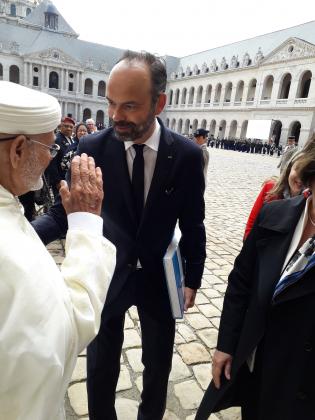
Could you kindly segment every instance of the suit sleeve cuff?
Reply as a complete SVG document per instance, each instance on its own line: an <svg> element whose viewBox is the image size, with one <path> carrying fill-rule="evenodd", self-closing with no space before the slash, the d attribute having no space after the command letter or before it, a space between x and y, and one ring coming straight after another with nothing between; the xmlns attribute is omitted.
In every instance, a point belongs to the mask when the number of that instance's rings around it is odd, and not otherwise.
<svg viewBox="0 0 315 420"><path fill-rule="evenodd" d="M91 213L85 212L74 212L76 213L71 213L67 216L68 222L68 229L71 230L77 230L75 229L86 231L92 234L99 236L103 236L103 221L101 217Z"/></svg>

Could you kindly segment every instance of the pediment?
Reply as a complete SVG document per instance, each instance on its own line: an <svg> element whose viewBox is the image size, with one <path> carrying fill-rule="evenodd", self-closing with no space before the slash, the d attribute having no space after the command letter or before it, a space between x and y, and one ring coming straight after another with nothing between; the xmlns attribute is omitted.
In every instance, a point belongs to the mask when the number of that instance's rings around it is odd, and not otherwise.
<svg viewBox="0 0 315 420"><path fill-rule="evenodd" d="M51 49L44 50L34 53L24 55L24 58L28 60L36 60L48 62L52 64L57 64L61 65L81 68L82 66L80 62L76 60L71 56L67 54L61 50L57 48L49 48Z"/></svg>
<svg viewBox="0 0 315 420"><path fill-rule="evenodd" d="M292 38L294 37L288 39L284 42L278 47L270 53L262 60L260 64L262 65L281 62L285 62L291 60L302 58L315 57L315 45L298 38Z"/></svg>

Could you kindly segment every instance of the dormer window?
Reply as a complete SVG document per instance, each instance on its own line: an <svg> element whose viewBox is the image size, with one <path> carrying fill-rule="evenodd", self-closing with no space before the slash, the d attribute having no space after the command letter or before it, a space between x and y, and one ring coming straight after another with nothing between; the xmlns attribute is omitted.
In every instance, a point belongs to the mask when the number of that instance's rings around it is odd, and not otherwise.
<svg viewBox="0 0 315 420"><path fill-rule="evenodd" d="M58 15L51 14L47 13L45 13L45 27L49 29L56 30L58 29Z"/></svg>
<svg viewBox="0 0 315 420"><path fill-rule="evenodd" d="M45 28L47 28L53 30L58 30L58 12L54 5L53 4L49 4L45 13Z"/></svg>
<svg viewBox="0 0 315 420"><path fill-rule="evenodd" d="M10 7L10 15L14 17L16 17L16 6L15 4L11 4Z"/></svg>

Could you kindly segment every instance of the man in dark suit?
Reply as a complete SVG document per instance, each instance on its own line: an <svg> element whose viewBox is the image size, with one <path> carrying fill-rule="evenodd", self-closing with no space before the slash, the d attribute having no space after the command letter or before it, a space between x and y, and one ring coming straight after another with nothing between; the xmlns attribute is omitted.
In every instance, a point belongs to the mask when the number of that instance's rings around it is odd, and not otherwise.
<svg viewBox="0 0 315 420"><path fill-rule="evenodd" d="M185 310L194 305L196 290L200 287L205 257L204 200L204 182L201 150L196 144L167 129L157 117L162 111L166 102L165 90L167 77L164 63L158 58L148 53L138 53L126 52L110 73L107 90L108 110L112 127L101 133L81 138L78 153L87 153L95 158L96 166L100 166L103 172L105 199L102 214L104 222L104 235L117 247L117 264L102 316L102 321L99 334L88 348L88 391L89 415L91 420L112 420L117 419L115 409L115 391L119 374L125 312L133 305L137 305L142 333L143 390L137 420L161 420L165 411L168 379L171 368L175 330L175 322L171 313L163 265L163 257L172 238L177 221L182 232L181 249L185 262ZM57 204L49 213L34 223L34 227L46 243L65 231L66 227L64 215L61 206Z"/></svg>
<svg viewBox="0 0 315 420"><path fill-rule="evenodd" d="M59 189L61 185L61 181L64 180L68 169L67 160L66 154L70 146L75 145L75 141L72 137L73 129L75 125L75 121L70 117L63 117L61 120L60 131L57 133L55 143L59 145L60 148L56 157L54 160L52 160L45 172L45 176L47 177L49 185L51 185L55 198L57 197Z"/></svg>

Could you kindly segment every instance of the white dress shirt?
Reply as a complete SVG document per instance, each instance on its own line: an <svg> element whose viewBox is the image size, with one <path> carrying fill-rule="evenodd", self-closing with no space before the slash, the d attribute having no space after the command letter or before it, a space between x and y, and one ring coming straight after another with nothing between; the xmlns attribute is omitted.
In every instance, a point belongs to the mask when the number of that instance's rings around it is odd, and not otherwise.
<svg viewBox="0 0 315 420"><path fill-rule="evenodd" d="M149 139L144 143L143 158L144 156L144 203L146 201L150 187L154 172L156 162L160 139L161 129L159 124L157 120L155 122L155 128L153 133ZM134 148L132 147L135 143L132 141L128 141L124 143L125 146L127 163L130 179L132 179L132 173L133 163L136 153Z"/></svg>

